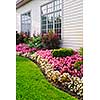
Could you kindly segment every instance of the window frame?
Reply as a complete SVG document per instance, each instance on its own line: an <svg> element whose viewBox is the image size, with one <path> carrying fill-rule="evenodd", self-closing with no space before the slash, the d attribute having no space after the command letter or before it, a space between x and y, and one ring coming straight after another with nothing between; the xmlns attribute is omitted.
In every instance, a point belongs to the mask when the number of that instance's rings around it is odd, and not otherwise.
<svg viewBox="0 0 100 100"><path fill-rule="evenodd" d="M29 37L31 35L31 29L32 21L31 10L30 10L26 12L25 12L20 15L21 19L21 33L22 31L23 25L22 21L23 22L22 16L24 15L22 14L27 14L27 16L29 12L30 14L30 18L28 19L25 19L25 16L24 18L24 23L27 24L30 24L30 28L29 32L30 30L29 34L28 32L23 32L28 34ZM28 23L29 19L30 20L30 23ZM26 23L25 23L26 20L28 22Z"/></svg>
<svg viewBox="0 0 100 100"><path fill-rule="evenodd" d="M55 2L56 1L58 0L52 0L54 1L47 2L49 3L43 4L40 8L41 15L40 13L41 19L41 34L43 29L42 28L42 16L48 16L48 15L53 14L53 31L54 33L56 28L57 29L56 27L55 29L55 24L58 24L56 23L55 22L55 14L58 13L56 12L61 13L60 20L61 18L60 24L61 22L61 27L60 28L61 30L60 37L62 33L62 9L63 7L62 8L63 4L63 0L61 0L61 2L60 4L60 0L59 0L59 4L58 3L55 7ZM46 6L46 11L49 11L48 10L48 4L54 3L53 4L53 9L52 7L53 11L48 13L49 12L46 12L44 15L42 12L42 7L45 6ZM47 34L48 32L48 21L47 23L48 19L47 18L49 17L47 17L46 20L46 30L45 28L46 32ZM57 10L55 10L55 8L56 6L59 6L57 5L62 6ZM51 7L50 6L50 8L51 8Z"/></svg>

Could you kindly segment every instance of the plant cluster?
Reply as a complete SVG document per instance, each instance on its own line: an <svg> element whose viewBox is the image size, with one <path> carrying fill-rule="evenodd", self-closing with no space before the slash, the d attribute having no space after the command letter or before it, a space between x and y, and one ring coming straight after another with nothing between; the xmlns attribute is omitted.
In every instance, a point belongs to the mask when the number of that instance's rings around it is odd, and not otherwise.
<svg viewBox="0 0 100 100"><path fill-rule="evenodd" d="M83 49L84 48L80 47L79 51L78 51L81 56L83 56Z"/></svg>
<svg viewBox="0 0 100 100"><path fill-rule="evenodd" d="M17 45L21 43L26 43L27 44L29 40L29 39L28 35L22 32L20 33L16 33L16 43Z"/></svg>
<svg viewBox="0 0 100 100"><path fill-rule="evenodd" d="M27 37L29 36L24 33L19 33L21 34L16 33L16 44L23 43L24 43L28 44L30 48L35 47L33 48L42 49L54 49L59 48L60 43L60 39L58 34L52 32L48 32L48 33L40 35L35 36L37 35L33 35L33 37Z"/></svg>
<svg viewBox="0 0 100 100"><path fill-rule="evenodd" d="M21 43L20 44L16 46L16 50L18 53L22 53L22 54L34 52L36 51L36 48L30 48L27 44Z"/></svg>
<svg viewBox="0 0 100 100"><path fill-rule="evenodd" d="M45 34L42 34L42 43L44 48L47 49L54 49L59 48L60 43L60 39L58 34L51 32L49 32Z"/></svg>
<svg viewBox="0 0 100 100"><path fill-rule="evenodd" d="M58 49L54 49L52 52L52 55L55 57L63 57L70 56L74 54L74 50L70 48L62 48Z"/></svg>
<svg viewBox="0 0 100 100"><path fill-rule="evenodd" d="M39 54L43 59L47 59L49 64L53 64L52 65L54 69L55 70L59 71L62 75L64 72L68 72L70 75L80 77L80 79L83 75L83 64L81 63L83 60L83 58L77 53L71 56L61 57L53 57L52 55L52 51L50 50L40 50L36 52L38 56Z"/></svg>
<svg viewBox="0 0 100 100"><path fill-rule="evenodd" d="M42 39L40 35L36 36L34 34L34 36L30 38L30 40L28 44L30 48L35 47L33 48L41 49L42 47Z"/></svg>

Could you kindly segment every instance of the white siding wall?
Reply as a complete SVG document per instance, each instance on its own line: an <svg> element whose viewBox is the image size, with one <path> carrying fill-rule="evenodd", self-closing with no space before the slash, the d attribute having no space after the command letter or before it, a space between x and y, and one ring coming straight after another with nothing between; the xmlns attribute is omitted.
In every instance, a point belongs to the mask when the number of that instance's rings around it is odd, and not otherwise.
<svg viewBox="0 0 100 100"><path fill-rule="evenodd" d="M49 2L50 1L52 0L34 0L21 7L16 10L17 15L17 19L16 20L18 21L16 27L17 27L17 31L20 32L21 30L21 19L20 18L21 14L25 13L26 12L31 11L32 22L31 23L31 37L33 33L40 33L41 26L41 22L40 18L41 20L40 13L40 6L44 4Z"/></svg>
<svg viewBox="0 0 100 100"><path fill-rule="evenodd" d="M71 47L75 49L81 47L82 47L83 43L83 1L81 0L63 0L63 13L62 30L63 28L62 33L62 46L65 47Z"/></svg>

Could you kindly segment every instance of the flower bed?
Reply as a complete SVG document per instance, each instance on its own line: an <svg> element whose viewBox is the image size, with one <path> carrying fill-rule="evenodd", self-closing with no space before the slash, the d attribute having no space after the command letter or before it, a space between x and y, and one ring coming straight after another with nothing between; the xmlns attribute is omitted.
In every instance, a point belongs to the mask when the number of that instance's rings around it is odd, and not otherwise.
<svg viewBox="0 0 100 100"><path fill-rule="evenodd" d="M82 81L83 73L83 63L82 65L83 60L82 56L79 55L78 52L74 51L74 54L72 56L62 57L53 57L52 52L52 50L38 50L37 52L35 49L33 50L29 48L26 45L22 44L24 45L20 45L16 47L17 55L19 55L27 57L31 59L32 60L33 60L38 63L44 73L48 79L48 80L57 85L60 85L63 89L64 90L66 91L67 89L71 92L75 94L80 97L84 96L83 95L83 79ZM32 51L36 51L34 54L31 54ZM24 53L23 49L23 47L26 51ZM22 48L20 49L17 48ZM27 49L29 50L26 50Z"/></svg>
<svg viewBox="0 0 100 100"><path fill-rule="evenodd" d="M39 50L41 51L37 51L36 53L39 57L39 54L43 59L47 59L49 64L51 64L53 67L53 69L58 71L62 74L65 72L67 72L71 75L76 77L76 76L81 78L83 75L83 65L82 63L79 67L78 65L79 68L78 69L76 65L75 67L75 63L78 62L82 62L83 60L82 56L79 55L77 51L74 55L65 57L53 57L51 51L52 50Z"/></svg>

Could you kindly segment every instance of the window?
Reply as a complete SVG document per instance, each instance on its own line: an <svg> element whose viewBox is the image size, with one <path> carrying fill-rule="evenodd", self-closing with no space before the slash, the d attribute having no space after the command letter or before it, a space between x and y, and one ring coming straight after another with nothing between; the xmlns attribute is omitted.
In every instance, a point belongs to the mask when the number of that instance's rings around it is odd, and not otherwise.
<svg viewBox="0 0 100 100"><path fill-rule="evenodd" d="M21 32L23 32L27 34L29 36L30 36L31 28L31 14L32 13L28 12L21 15Z"/></svg>
<svg viewBox="0 0 100 100"><path fill-rule="evenodd" d="M62 0L55 0L42 6L41 7L41 33L47 33L51 30L52 30L60 36L61 39L61 23L62 11L61 13L62 5Z"/></svg>

